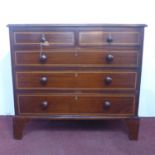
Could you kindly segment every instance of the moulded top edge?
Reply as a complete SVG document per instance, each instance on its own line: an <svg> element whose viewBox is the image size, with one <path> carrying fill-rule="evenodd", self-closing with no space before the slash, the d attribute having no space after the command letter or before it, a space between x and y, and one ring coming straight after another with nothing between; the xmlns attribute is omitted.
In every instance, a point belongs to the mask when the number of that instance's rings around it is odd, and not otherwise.
<svg viewBox="0 0 155 155"><path fill-rule="evenodd" d="M18 27L22 27L20 28L25 27L82 27L80 26L84 27L82 26L86 27L84 26L89 27L145 27L148 25L144 24L100 24L102 23L96 24L85 24L81 23L83 24L8 24L7 27L13 28Z"/></svg>

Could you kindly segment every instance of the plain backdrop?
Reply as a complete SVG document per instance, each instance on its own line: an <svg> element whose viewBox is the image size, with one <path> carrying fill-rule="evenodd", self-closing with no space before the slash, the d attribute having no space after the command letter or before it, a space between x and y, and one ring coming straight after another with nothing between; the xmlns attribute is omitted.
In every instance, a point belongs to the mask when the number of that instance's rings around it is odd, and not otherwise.
<svg viewBox="0 0 155 155"><path fill-rule="evenodd" d="M15 24L17 23L22 24L41 23L39 24L47 23L45 24L60 23L100 23L129 24L147 24L148 26L145 30L144 48L143 63L142 75L141 88L140 98L139 113L140 116L155 116L155 63L155 27L154 4L153 0L41 0L43 1L35 0L0 0L0 115L14 115L14 109L12 87L10 57L9 38L7 24Z"/></svg>

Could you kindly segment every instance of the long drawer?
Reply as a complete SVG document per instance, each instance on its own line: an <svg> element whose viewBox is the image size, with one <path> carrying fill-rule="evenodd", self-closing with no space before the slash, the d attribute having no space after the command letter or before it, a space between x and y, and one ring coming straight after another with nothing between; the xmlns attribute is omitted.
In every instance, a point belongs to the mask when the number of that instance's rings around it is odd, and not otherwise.
<svg viewBox="0 0 155 155"><path fill-rule="evenodd" d="M135 89L136 87L137 72L131 72L119 71L115 72L109 71L81 71L57 71L49 72L43 71L45 72L38 71L40 72L34 71L32 72L28 71L23 72L16 72L16 89Z"/></svg>
<svg viewBox="0 0 155 155"><path fill-rule="evenodd" d="M14 52L15 56L15 64L18 66L68 66L72 67L81 66L90 66L88 67L94 66L99 67L97 66L114 67L137 67L139 64L139 52L137 51L132 50L114 51L107 51L100 49L66 49L60 50L62 49L53 49L55 50L46 51L42 53L39 52L41 51L18 51Z"/></svg>
<svg viewBox="0 0 155 155"><path fill-rule="evenodd" d="M50 114L87 114L116 115L133 115L135 111L135 97L131 95L119 95L109 94L107 95L95 94L47 94L18 94L17 96L18 112L21 114L30 114L34 115L39 114L45 114L43 115Z"/></svg>

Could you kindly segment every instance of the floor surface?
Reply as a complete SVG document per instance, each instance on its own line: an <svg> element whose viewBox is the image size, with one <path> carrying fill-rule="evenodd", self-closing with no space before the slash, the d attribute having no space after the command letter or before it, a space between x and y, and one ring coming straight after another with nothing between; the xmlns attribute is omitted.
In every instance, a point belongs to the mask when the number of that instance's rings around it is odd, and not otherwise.
<svg viewBox="0 0 155 155"><path fill-rule="evenodd" d="M99 121L95 122L89 121L77 121L73 122L53 121L45 121L39 120L30 122L27 126L24 131L24 135L22 140L14 140L12 133L12 117L4 117L0 116L0 155L155 155L155 118L142 118L140 128L138 141L129 141L124 124L120 121Z"/></svg>

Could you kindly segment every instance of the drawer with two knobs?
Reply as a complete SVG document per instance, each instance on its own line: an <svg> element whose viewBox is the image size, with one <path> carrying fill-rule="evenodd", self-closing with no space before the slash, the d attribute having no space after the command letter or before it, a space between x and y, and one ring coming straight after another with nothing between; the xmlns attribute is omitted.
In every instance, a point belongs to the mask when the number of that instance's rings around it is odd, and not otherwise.
<svg viewBox="0 0 155 155"><path fill-rule="evenodd" d="M15 64L17 66L26 66L24 67L33 66L44 66L42 67L51 66L55 66L62 67L60 66L69 67L116 67L123 67L121 68L128 67L138 67L139 65L139 51L137 50L113 50L95 49L91 49L76 48L72 49L60 49L46 50L43 52L38 51L40 50L28 51L16 51L14 52Z"/></svg>
<svg viewBox="0 0 155 155"><path fill-rule="evenodd" d="M44 115L49 115L55 114L53 115L60 114L85 114L112 115L134 115L135 111L135 99L134 95L123 95L109 94L105 95L101 94L53 94L40 94L35 93L31 94L17 94L18 113L21 114L28 114L35 115L39 114Z"/></svg>
<svg viewBox="0 0 155 155"><path fill-rule="evenodd" d="M79 71L74 70L70 71L21 71L23 72L17 71L16 74L16 89L30 89L34 90L41 89L80 89L117 89L132 89L132 90L136 89L137 81L137 72L121 71Z"/></svg>

